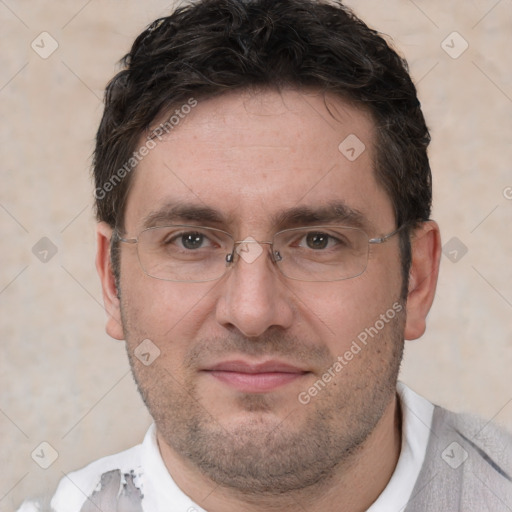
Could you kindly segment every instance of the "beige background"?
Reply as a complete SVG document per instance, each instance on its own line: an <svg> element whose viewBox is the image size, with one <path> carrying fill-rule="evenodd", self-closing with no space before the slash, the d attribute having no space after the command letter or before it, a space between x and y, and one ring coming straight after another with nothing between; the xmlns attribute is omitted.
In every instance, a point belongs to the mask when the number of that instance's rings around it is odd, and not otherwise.
<svg viewBox="0 0 512 512"><path fill-rule="evenodd" d="M153 19L169 12L169 1L111 1L0 0L0 117L1 121L0 196L1 261L0 270L1 353L0 365L0 511L12 510L24 496L51 490L63 474L105 454L121 450L140 441L150 421L130 376L123 345L104 334L104 319L99 282L94 270L94 227L89 169L94 134L102 111L102 90L135 36ZM426 336L408 345L401 379L433 401L456 410L471 410L512 428L512 327L512 198L512 161L511 156L512 82L512 0L390 0L354 0L348 3L371 25L392 37L400 50L408 59L433 136L431 158L434 177L434 218L440 223L445 243L456 236L469 250L456 264L443 255L440 281ZM45 440L58 452L58 459L45 471L32 460L31 452ZM60 46L48 59L42 59L30 46L43 30L49 32ZM467 50L456 59L447 54L441 44L455 30L470 44ZM34 255L31 248L45 235L56 245L58 253L45 264ZM443 45L453 54L464 47L460 36L450 36Z"/></svg>

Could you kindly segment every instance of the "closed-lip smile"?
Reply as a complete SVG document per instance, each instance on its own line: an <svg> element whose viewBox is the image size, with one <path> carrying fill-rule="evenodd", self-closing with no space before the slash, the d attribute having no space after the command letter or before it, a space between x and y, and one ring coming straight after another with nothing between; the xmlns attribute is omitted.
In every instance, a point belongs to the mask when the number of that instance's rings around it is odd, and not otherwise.
<svg viewBox="0 0 512 512"><path fill-rule="evenodd" d="M239 360L229 360L216 363L204 369L203 371L225 384L242 392L249 393L263 393L271 391L299 379L309 372L303 369L285 362L276 360L269 360L262 362L251 362L238 359Z"/></svg>

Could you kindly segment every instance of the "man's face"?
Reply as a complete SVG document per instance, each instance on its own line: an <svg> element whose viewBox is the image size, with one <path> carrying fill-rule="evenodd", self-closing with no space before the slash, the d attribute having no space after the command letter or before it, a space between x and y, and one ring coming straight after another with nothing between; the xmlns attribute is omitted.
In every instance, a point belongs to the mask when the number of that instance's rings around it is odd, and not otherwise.
<svg viewBox="0 0 512 512"><path fill-rule="evenodd" d="M135 245L121 244L120 284L122 323L132 368L140 390L157 426L160 446L197 467L216 482L247 492L281 492L315 483L349 460L392 405L403 344L404 314L385 315L400 298L401 268L397 235L384 244L371 246L367 270L356 278L332 282L304 282L284 278L271 260L269 245L261 245L262 253L253 261L239 257L223 277L215 281L199 283L171 282L148 277L140 268ZM371 116L337 98L327 97L330 114L321 94L286 92L234 93L199 103L185 119L144 158L137 169L127 202L125 218L126 238L137 237L148 217L159 212L157 224L190 224L217 228L230 232L236 240L270 241L277 231L291 227L346 223L297 214L300 209L318 212L338 203L361 214L369 238L389 233L396 228L392 204L373 174L374 136ZM161 354L147 367L133 353L145 338L157 346ZM177 205L197 210L207 208L217 213L216 218L166 216ZM310 390L330 368L332 378ZM356 340L363 331L367 333L366 345ZM343 357L352 348L353 358ZM354 349L354 339L361 350Z"/></svg>

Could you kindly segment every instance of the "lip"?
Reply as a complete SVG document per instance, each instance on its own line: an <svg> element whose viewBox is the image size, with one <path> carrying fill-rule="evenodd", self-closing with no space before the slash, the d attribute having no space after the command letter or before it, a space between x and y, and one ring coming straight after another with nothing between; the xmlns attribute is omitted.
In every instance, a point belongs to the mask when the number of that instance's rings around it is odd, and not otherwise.
<svg viewBox="0 0 512 512"><path fill-rule="evenodd" d="M239 360L233 360L231 361L224 361L213 365L203 370L217 380L239 391L247 393L263 393L271 391L293 382L301 378L309 372L300 368L281 361L272 360L256 363Z"/></svg>

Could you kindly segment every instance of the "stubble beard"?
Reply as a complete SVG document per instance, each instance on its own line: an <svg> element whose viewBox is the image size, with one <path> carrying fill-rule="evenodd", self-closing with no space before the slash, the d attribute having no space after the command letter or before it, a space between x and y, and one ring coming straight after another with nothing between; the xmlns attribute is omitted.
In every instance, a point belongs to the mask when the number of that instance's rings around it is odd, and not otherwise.
<svg viewBox="0 0 512 512"><path fill-rule="evenodd" d="M348 469L357 459L359 452L394 397L403 350L403 320L401 315L396 317L354 357L363 357L358 365L351 363L307 405L299 404L284 420L272 413L272 395L239 395L237 405L248 417L231 425L222 424L208 412L208 405L198 395L195 383L195 373L190 371L181 383L165 368L155 361L150 368L143 366L133 355L130 340L139 338L123 314L123 323L127 340L127 350L133 374L140 393L155 422L159 435L178 456L190 462L215 483L249 497L275 496L316 486L326 485L332 477ZM256 342L240 338L204 340L196 344L196 353L216 347L219 352L228 353L230 349L253 355L269 354L290 355L302 351L307 362L307 353L311 348L297 340L276 333ZM297 415L304 415L304 419L297 425Z"/></svg>

